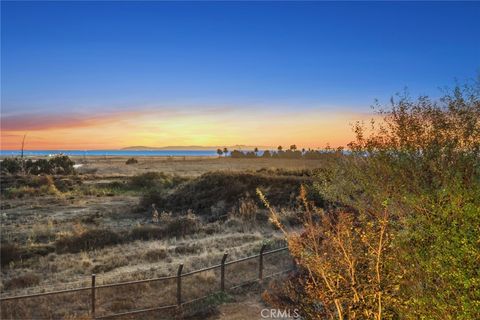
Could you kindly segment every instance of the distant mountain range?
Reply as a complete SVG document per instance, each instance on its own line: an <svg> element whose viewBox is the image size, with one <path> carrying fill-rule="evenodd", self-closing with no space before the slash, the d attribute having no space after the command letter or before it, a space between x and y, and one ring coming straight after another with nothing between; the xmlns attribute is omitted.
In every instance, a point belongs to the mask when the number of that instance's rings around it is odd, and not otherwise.
<svg viewBox="0 0 480 320"><path fill-rule="evenodd" d="M235 150L254 150L256 146L260 150L264 150L269 149L267 150L277 149L270 146L260 146L238 145L234 145L232 146L170 146L160 147L138 146L131 146L120 149L123 150L139 150L137 151L146 150L213 150L222 149L226 147L229 151Z"/></svg>

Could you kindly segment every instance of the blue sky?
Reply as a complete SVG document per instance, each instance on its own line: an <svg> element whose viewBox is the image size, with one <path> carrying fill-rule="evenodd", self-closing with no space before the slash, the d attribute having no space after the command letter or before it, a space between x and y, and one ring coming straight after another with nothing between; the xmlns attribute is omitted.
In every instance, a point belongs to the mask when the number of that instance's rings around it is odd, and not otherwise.
<svg viewBox="0 0 480 320"><path fill-rule="evenodd" d="M412 94L438 94L438 87L474 77L480 66L480 3L414 2L403 3L383 2L364 3L264 2L194 2L2 2L1 40L2 112L4 116L69 113L89 114L162 108L196 110L227 107L239 112L251 112L259 109L289 113L315 110L334 112L341 110L367 112L375 97L386 102L391 95L407 86Z"/></svg>

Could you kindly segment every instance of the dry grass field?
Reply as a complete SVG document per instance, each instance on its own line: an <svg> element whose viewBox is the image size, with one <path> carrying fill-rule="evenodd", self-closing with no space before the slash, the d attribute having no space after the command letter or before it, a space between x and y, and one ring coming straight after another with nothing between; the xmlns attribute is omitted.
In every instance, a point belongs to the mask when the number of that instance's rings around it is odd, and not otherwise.
<svg viewBox="0 0 480 320"><path fill-rule="evenodd" d="M134 165L125 165L127 158L123 157L71 157L77 164L83 164L79 172L90 172L95 171L96 175L100 176L119 175L129 176L150 171L160 171L169 174L174 174L182 176L197 176L210 171L237 171L256 170L264 168L275 169L311 169L319 167L320 165L318 160L293 159L275 159L270 158L242 159L226 157L137 157L138 163Z"/></svg>
<svg viewBox="0 0 480 320"><path fill-rule="evenodd" d="M113 158L73 158L80 166L74 176L2 176L1 232L2 250L2 297L90 286L90 274L97 273L97 285L175 275L180 262L184 264L184 273L218 264L226 251L229 255L228 259L232 260L258 253L264 243L273 248L284 245L282 237L267 221L267 215L255 195L255 188L260 187L278 196L278 205L283 208L285 221L294 225L297 188L309 178L310 171L322 166L319 160L203 158L137 158L139 163L126 165L126 158L117 157ZM216 274L204 274L190 285L186 282L187 290L193 298L199 281L215 283ZM139 306L124 298L109 307L110 312L123 312ZM255 276L257 267L244 265L229 274L240 274L239 280L250 272ZM57 312L58 317L74 313L66 308ZM234 306L239 302L231 302L223 308L243 309ZM139 291L138 299L142 299L145 288ZM255 295L255 303L260 303L259 295ZM214 318L222 317L217 309ZM157 215L151 207L155 202ZM230 312L229 317L234 320L235 315Z"/></svg>

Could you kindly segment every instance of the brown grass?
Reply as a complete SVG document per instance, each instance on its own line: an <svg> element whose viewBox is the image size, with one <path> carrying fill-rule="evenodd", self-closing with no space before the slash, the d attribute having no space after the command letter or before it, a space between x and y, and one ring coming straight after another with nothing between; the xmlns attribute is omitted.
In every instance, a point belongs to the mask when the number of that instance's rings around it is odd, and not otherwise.
<svg viewBox="0 0 480 320"><path fill-rule="evenodd" d="M129 157L107 157L107 159L100 157L87 157L86 164L77 171L83 172L95 169L98 176L123 175L132 176L141 173L152 171L163 172L167 174L173 174L182 176L193 177L209 172L217 170L235 172L254 171L266 168L273 171L277 169L286 170L311 169L323 167L324 160L284 159L252 159L216 158L186 157L172 157L170 160L165 157L137 157L138 163L132 166L124 164ZM82 158L71 157L75 162L79 162Z"/></svg>
<svg viewBox="0 0 480 320"><path fill-rule="evenodd" d="M21 275L6 281L4 286L5 290L6 290L29 287L36 285L40 283L40 278L37 274L31 273L27 273L22 275Z"/></svg>
<svg viewBox="0 0 480 320"><path fill-rule="evenodd" d="M111 230L103 228L104 229L90 229L80 233L74 234L70 236L63 236L56 240L55 244L57 252L62 253L68 252L72 253L91 250L101 248L109 245L113 245L122 242L122 237L117 233Z"/></svg>

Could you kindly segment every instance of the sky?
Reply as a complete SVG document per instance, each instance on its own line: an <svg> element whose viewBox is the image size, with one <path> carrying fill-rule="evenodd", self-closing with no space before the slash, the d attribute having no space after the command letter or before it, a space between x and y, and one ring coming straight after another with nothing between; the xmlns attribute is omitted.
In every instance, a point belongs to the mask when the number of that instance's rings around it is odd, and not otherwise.
<svg viewBox="0 0 480 320"><path fill-rule="evenodd" d="M402 2L125 2L9 2L1 1L1 149L18 149L26 133L26 149L115 149L129 146L216 145L244 144L265 146L290 145L317 148L328 143L333 146L346 145L352 138L351 123L372 117L371 106L375 99L387 103L392 95L406 87L413 96L424 94L438 96L439 88L475 77L480 68L480 2Z"/></svg>

